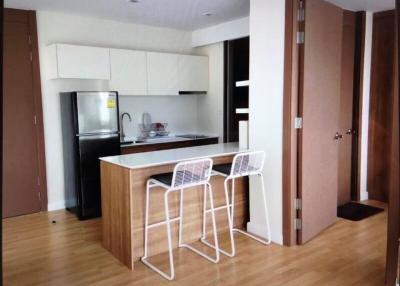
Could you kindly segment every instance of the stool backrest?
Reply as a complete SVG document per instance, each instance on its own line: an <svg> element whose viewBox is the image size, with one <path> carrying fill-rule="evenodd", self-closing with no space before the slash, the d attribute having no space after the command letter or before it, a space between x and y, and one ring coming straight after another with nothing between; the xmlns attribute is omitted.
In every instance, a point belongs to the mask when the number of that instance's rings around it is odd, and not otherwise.
<svg viewBox="0 0 400 286"><path fill-rule="evenodd" d="M239 177L253 175L261 173L264 165L265 157L265 151L254 151L252 152L240 153L236 155L233 160L231 170L230 177Z"/></svg>
<svg viewBox="0 0 400 286"><path fill-rule="evenodd" d="M211 174L213 162L211 159L207 158L207 159L196 160L192 161L187 161L179 163L175 166L173 174L172 185L173 188L185 188L198 185L201 185L209 181Z"/></svg>

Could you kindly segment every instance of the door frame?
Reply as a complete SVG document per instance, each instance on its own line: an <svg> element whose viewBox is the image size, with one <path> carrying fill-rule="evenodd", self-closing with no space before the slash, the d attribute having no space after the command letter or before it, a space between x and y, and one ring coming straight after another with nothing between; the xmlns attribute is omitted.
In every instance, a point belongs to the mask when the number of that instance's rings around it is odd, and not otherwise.
<svg viewBox="0 0 400 286"><path fill-rule="evenodd" d="M355 12L356 16L356 32L355 51L353 91L353 130L356 126L357 136L353 137L352 145L351 172L351 200L356 201L360 201L361 195L361 190L360 186L361 178L360 170L361 162L362 116L363 111L362 107L363 103L363 89L364 67L365 39L366 17L366 12L364 11Z"/></svg>
<svg viewBox="0 0 400 286"><path fill-rule="evenodd" d="M28 21L30 35L32 56L33 95L34 103L34 111L36 115L36 129L38 164L38 174L41 211L47 211L48 207L47 206L48 201L47 194L47 185L46 170L45 151L44 130L43 121L42 98L41 86L40 67L39 58L38 41L37 28L36 11L4 8L4 21L20 21L25 18L24 22Z"/></svg>
<svg viewBox="0 0 400 286"><path fill-rule="evenodd" d="M297 196L298 177L297 175L298 145L298 135L293 125L296 116L298 112L299 82L299 76L300 60L299 56L301 47L296 44L296 33L301 26L297 20L297 13L299 6L299 0L286 0L285 24L284 77L283 119L283 168L282 172L283 184L283 244L289 246L297 244L297 234L294 226L297 215L295 208L295 200Z"/></svg>
<svg viewBox="0 0 400 286"><path fill-rule="evenodd" d="M298 21L298 11L301 1L304 6L307 0L286 0L285 24L284 75L283 121L283 165L282 169L283 181L283 241L284 245L289 246L296 245L298 237L295 227L295 220L298 216L300 210L296 210L296 199L298 196L299 186L301 182L301 151L301 134L295 127L295 120L301 110L302 98L302 74L300 71L303 66L303 45L297 43L297 31L304 31L304 21ZM361 138L362 108L363 78L365 27L365 12L357 12L357 28L355 68L354 79L354 91L353 128L357 126L358 135L357 138ZM361 140L353 140L352 149L352 175L351 194L352 200L360 200L360 180ZM361 28L362 33L358 33Z"/></svg>
<svg viewBox="0 0 400 286"><path fill-rule="evenodd" d="M233 122L239 118L236 117L240 117L239 121L242 120L248 120L248 115L237 115L235 112L235 102L234 98L235 88L235 81L234 79L235 75L235 71L240 70L234 63L235 63L235 50L237 47L237 41L249 41L250 36L245 36L235 39L231 40L227 40L223 42L224 48L224 86L223 109L223 142L226 143L233 142L234 139L231 133L232 122ZM247 99L248 101L248 94Z"/></svg>

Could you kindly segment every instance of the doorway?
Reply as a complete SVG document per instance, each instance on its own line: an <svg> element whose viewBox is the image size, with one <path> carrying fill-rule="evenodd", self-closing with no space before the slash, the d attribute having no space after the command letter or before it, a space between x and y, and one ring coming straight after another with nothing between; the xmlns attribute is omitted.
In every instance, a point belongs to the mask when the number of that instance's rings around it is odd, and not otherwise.
<svg viewBox="0 0 400 286"><path fill-rule="evenodd" d="M30 11L10 9L4 9L3 83L3 164L3 218L38 212L47 209L47 200L42 112L38 49L36 25L36 15L34 11Z"/></svg>
<svg viewBox="0 0 400 286"><path fill-rule="evenodd" d="M337 221L337 207L355 200L360 200L361 114L363 87L363 68L366 12L347 11L326 1L308 0L297 1L287 1L286 34L286 45L284 115L284 184L284 244L289 245L306 243Z"/></svg>
<svg viewBox="0 0 400 286"><path fill-rule="evenodd" d="M248 121L249 93L249 86L243 83L249 80L249 61L250 41L249 37L246 37L238 39L225 41L224 44L224 106L224 143L239 141L239 121Z"/></svg>
<svg viewBox="0 0 400 286"><path fill-rule="evenodd" d="M297 243L303 244L309 241L336 221L337 213L337 201L339 185L339 152L343 137L343 133L340 129L341 73L341 66L343 27L343 10L325 1L309 0L300 3L304 12L304 38L297 43L303 46L301 57L303 62L299 70L301 85L299 92L299 103L298 116L302 121L302 127L298 129L299 137L298 149L299 153L298 169L299 179L297 196L301 203L297 220L301 222L297 226Z"/></svg>

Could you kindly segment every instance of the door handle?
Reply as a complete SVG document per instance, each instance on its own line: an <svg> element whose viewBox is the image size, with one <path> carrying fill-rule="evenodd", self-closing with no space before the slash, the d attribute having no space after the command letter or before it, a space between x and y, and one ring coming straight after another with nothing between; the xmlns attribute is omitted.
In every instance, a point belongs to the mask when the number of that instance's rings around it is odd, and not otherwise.
<svg viewBox="0 0 400 286"><path fill-rule="evenodd" d="M335 140L338 140L343 138L343 135L338 132L337 131L334 137Z"/></svg>
<svg viewBox="0 0 400 286"><path fill-rule="evenodd" d="M347 135L357 135L357 131L354 129L348 129L346 132Z"/></svg>

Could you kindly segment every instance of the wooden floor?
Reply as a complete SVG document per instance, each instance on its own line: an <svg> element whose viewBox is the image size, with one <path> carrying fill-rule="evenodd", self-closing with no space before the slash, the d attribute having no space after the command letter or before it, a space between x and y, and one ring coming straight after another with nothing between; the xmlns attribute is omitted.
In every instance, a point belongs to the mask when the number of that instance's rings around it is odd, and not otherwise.
<svg viewBox="0 0 400 286"><path fill-rule="evenodd" d="M47 212L3 220L4 285L139 285L188 285L192 286L209 285L287 285L301 286L306 285L384 285L384 277L386 237L386 212L360 222L353 222L341 220L306 245L288 248L275 245L265 247L256 242L242 236L236 236L238 254L233 260L223 256L219 264L212 264L184 249L175 251L176 267L176 279L173 283L166 281L139 262L135 264L135 269L132 273L102 248L100 238L101 221L97 219L83 222L77 221L75 217L65 211ZM161 261L166 268L166 256L161 255L152 259L156 262ZM223 246L228 241L223 239Z"/></svg>

